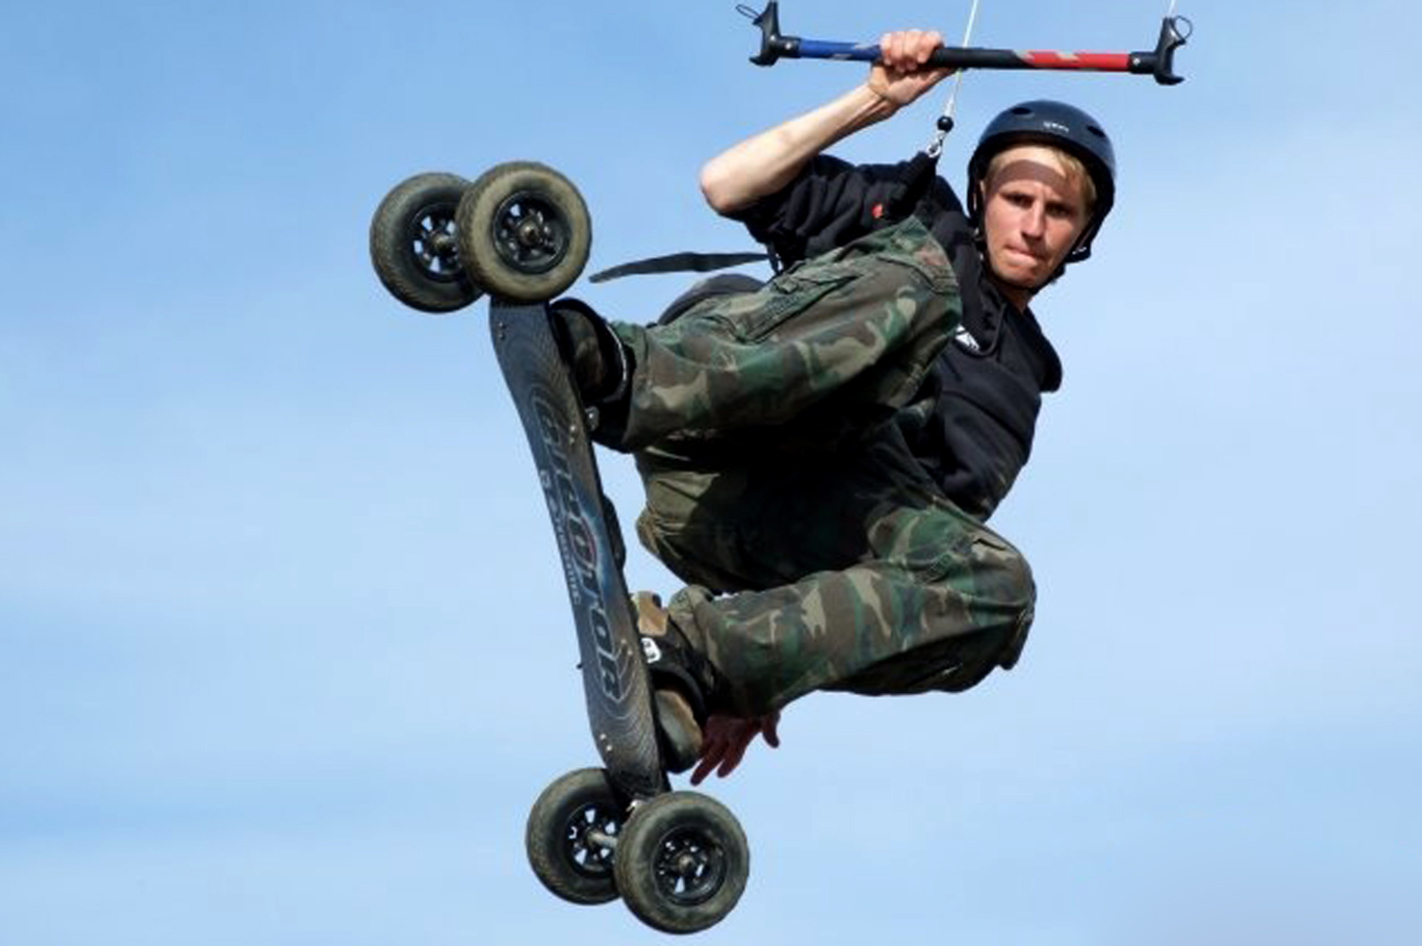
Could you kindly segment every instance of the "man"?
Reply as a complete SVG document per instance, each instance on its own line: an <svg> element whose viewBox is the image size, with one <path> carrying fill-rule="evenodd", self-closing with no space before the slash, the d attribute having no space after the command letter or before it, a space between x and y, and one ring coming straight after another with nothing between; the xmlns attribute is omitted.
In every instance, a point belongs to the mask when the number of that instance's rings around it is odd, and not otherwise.
<svg viewBox="0 0 1422 946"><path fill-rule="evenodd" d="M1028 459L1041 394L1060 386L1061 366L1028 306L1068 263L1084 259L1114 197L1114 161L1108 138L1088 115L1058 102L1023 103L989 124L969 164L967 213L925 155L897 165L851 165L822 153L843 137L895 114L950 74L925 64L942 39L934 32L905 31L881 39L881 58L863 83L827 104L730 148L704 167L701 186L709 204L770 246L783 271L757 290L701 298L674 321L653 327L605 322L585 304L569 298L552 305L565 353L585 401L599 409L598 441L635 455L648 495L637 529L642 542L688 584L663 607L652 595L636 596L670 769L729 775L757 734L775 746L779 709L814 689L879 694L961 691L1017 661L1032 620L1036 586L1023 556L984 524Z"/></svg>

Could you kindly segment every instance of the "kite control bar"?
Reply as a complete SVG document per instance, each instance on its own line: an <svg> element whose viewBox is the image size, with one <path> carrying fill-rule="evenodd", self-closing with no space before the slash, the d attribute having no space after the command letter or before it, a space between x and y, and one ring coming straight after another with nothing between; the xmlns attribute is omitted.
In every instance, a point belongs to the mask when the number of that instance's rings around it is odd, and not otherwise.
<svg viewBox="0 0 1422 946"><path fill-rule="evenodd" d="M1185 44L1194 28L1186 17L1168 16L1163 19L1157 46L1153 51L1112 53L1093 52L1022 51L958 47L939 47L929 60L929 65L962 69L1036 69L1070 71L1114 72L1153 75L1160 85L1176 85L1184 78L1174 73L1174 53ZM768 0L766 8L759 13L743 4L736 8L762 30L761 51L749 61L769 67L782 58L824 59L875 62L881 54L878 43L848 43L819 41L781 35L777 0Z"/></svg>

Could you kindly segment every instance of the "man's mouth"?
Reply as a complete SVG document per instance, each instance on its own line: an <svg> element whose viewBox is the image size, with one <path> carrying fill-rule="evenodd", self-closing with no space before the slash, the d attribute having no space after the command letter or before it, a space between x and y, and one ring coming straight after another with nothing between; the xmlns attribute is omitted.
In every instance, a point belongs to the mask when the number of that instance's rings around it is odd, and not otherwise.
<svg viewBox="0 0 1422 946"><path fill-rule="evenodd" d="M1034 265L1041 263L1041 257L1027 250L1016 247L1009 246L1005 248L1008 254L1025 260Z"/></svg>

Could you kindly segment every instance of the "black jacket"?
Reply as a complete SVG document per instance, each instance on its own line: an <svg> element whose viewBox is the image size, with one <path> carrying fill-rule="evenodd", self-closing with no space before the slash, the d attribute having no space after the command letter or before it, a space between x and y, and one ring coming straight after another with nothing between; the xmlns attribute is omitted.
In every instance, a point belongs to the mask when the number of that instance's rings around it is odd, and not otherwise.
<svg viewBox="0 0 1422 946"><path fill-rule="evenodd" d="M1042 394L1060 388L1061 362L1031 312L1018 312L988 277L962 204L925 154L895 165L853 165L828 155L817 156L785 189L733 215L786 266L830 250L914 213L948 252L963 294L963 322L957 337L945 347L917 400L898 418L916 455L950 500L972 515L985 520L1004 497L1029 457Z"/></svg>

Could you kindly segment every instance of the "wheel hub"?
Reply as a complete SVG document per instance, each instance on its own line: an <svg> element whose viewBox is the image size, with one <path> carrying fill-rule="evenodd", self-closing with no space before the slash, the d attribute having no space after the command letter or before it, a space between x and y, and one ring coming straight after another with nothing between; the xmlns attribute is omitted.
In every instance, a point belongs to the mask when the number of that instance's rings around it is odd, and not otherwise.
<svg viewBox="0 0 1422 946"><path fill-rule="evenodd" d="M670 899L682 905L695 905L710 899L720 888L724 880L726 868L723 852L713 841L693 830L672 834L664 841L654 866L659 886Z"/></svg>
<svg viewBox="0 0 1422 946"><path fill-rule="evenodd" d="M458 278L462 272L457 241L452 217L438 213L427 213L416 222L412 238L414 251L427 276L442 281L450 281Z"/></svg>
<svg viewBox="0 0 1422 946"><path fill-rule="evenodd" d="M609 839L615 839L619 826L617 816L604 812L598 805L588 805L575 812L567 821L564 848L569 864L581 873L600 876L611 872L612 848L605 842Z"/></svg>
<svg viewBox="0 0 1422 946"><path fill-rule="evenodd" d="M567 253L571 239L567 224L554 203L532 190L513 194L502 202L492 220L492 242L502 262L519 273L533 275L547 272L559 264Z"/></svg>
<svg viewBox="0 0 1422 946"><path fill-rule="evenodd" d="M522 246L531 249L541 248L551 244L551 232L545 227L540 219L528 219L519 224L517 231L518 239Z"/></svg>

